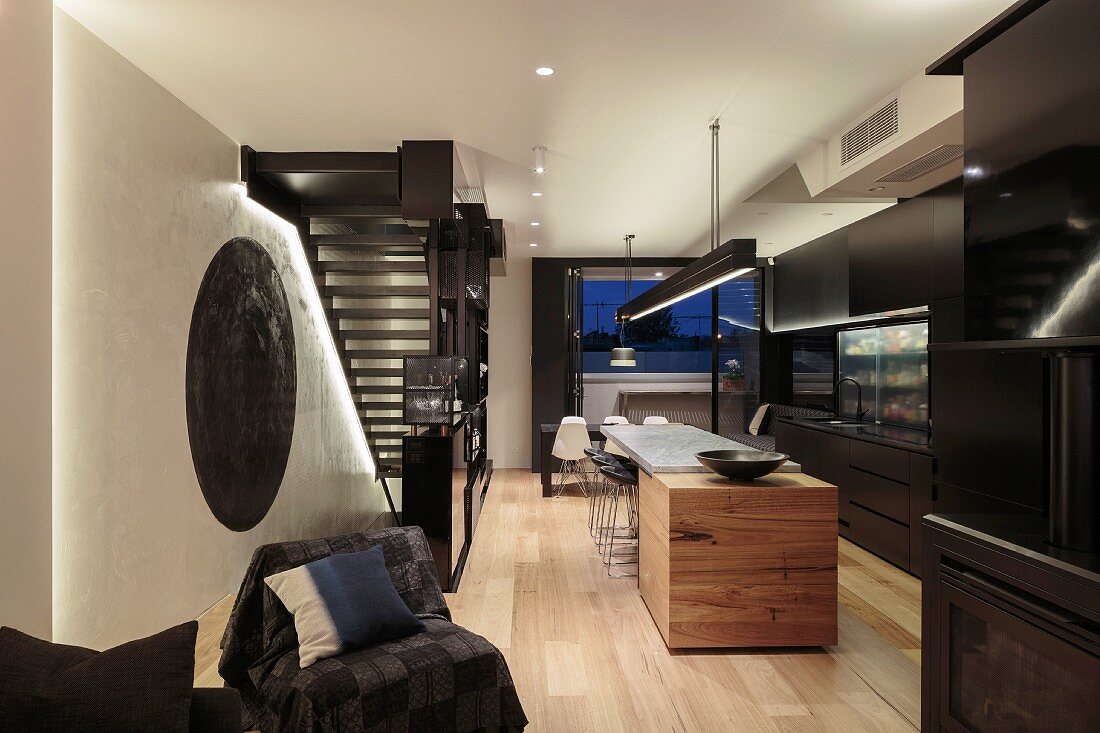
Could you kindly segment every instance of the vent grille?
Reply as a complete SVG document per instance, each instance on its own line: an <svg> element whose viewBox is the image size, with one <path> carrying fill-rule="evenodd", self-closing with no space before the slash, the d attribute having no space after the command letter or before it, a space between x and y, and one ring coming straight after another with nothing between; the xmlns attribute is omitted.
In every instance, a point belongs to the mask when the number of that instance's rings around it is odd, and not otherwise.
<svg viewBox="0 0 1100 733"><path fill-rule="evenodd" d="M475 203L486 204L484 190L479 187L474 188L460 188L456 190L460 203Z"/></svg>
<svg viewBox="0 0 1100 733"><path fill-rule="evenodd" d="M841 139L841 149L840 166L846 165L897 133L899 128L898 100L896 96L881 108L844 134Z"/></svg>
<svg viewBox="0 0 1100 733"><path fill-rule="evenodd" d="M875 182L910 182L930 172L962 157L964 151L962 145L944 145L934 149L915 159L878 178Z"/></svg>

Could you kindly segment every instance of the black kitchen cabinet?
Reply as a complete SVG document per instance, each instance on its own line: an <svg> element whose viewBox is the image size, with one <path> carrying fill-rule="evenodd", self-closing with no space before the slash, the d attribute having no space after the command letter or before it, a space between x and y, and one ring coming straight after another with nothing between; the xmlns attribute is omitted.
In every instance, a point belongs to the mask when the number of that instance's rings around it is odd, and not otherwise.
<svg viewBox="0 0 1100 733"><path fill-rule="evenodd" d="M893 440L889 445L829 428L788 419L779 419L775 425L776 450L787 454L802 466L805 473L838 486L838 533L904 570L920 577L921 518L932 511L932 457L925 448L906 449L905 444Z"/></svg>
<svg viewBox="0 0 1100 733"><path fill-rule="evenodd" d="M792 460L800 464L802 468L802 472L825 480L821 473L822 433L804 428L791 423L780 420L774 426L777 451L789 455Z"/></svg>
<svg viewBox="0 0 1100 733"><path fill-rule="evenodd" d="M940 300L963 297L964 284L964 211L962 179L956 179L935 189L929 194L932 199L932 253L933 265L932 300Z"/></svg>
<svg viewBox="0 0 1100 733"><path fill-rule="evenodd" d="M855 316L927 305L933 298L933 196L925 195L901 203L852 224L849 228L849 314Z"/></svg>
<svg viewBox="0 0 1100 733"><path fill-rule="evenodd" d="M825 433L819 433L820 456L819 460L820 470L820 478L838 487L838 520L846 524L849 522L850 483L849 448L850 440L844 436Z"/></svg>

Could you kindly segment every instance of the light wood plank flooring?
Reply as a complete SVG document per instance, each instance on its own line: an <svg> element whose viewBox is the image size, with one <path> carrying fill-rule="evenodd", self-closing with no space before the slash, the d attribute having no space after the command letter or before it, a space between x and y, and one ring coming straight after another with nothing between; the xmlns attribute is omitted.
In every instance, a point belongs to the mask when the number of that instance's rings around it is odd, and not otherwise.
<svg viewBox="0 0 1100 733"><path fill-rule="evenodd" d="M459 592L447 596L456 621L489 639L504 651L533 731L750 731L754 732L869 731L919 731L920 582L844 540L840 542L839 644L829 649L668 652L632 579L608 579L587 533L587 502L577 494L543 500L537 475L521 470L497 470ZM217 685L218 642L232 601L228 598L201 618L196 678L200 684Z"/></svg>

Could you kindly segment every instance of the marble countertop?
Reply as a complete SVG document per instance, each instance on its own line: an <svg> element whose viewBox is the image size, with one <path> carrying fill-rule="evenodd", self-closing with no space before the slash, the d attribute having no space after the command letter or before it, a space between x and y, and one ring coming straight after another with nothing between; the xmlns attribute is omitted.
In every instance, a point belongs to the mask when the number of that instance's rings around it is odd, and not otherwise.
<svg viewBox="0 0 1100 733"><path fill-rule="evenodd" d="M755 450L750 447L689 425L606 425L601 427L601 432L616 442L629 457L650 475L657 473L704 473L710 471L695 459L694 454L705 450L728 449ZM801 472L801 465L788 461L777 470L783 472Z"/></svg>

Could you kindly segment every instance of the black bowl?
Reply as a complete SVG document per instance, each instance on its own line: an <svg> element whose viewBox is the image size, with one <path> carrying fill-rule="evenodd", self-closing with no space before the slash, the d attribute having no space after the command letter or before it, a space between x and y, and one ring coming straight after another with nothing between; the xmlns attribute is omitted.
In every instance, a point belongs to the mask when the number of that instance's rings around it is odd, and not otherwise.
<svg viewBox="0 0 1100 733"><path fill-rule="evenodd" d="M695 454L696 459L710 470L730 479L741 480L750 480L764 476L774 471L790 458L786 454L753 450L721 449L705 451Z"/></svg>

